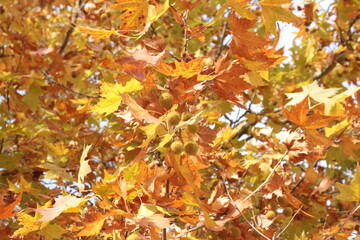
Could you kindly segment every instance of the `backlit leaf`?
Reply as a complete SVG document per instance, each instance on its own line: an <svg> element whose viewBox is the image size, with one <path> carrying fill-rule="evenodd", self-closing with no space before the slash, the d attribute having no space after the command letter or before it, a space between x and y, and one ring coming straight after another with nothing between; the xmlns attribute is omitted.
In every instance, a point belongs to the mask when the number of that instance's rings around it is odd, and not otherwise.
<svg viewBox="0 0 360 240"><path fill-rule="evenodd" d="M336 197L337 199L345 201L351 201L360 202L360 166L359 164L356 168L356 172L355 172L353 180L351 181L350 185L342 184L340 183L336 183L337 188L340 190L340 194L337 196Z"/></svg>

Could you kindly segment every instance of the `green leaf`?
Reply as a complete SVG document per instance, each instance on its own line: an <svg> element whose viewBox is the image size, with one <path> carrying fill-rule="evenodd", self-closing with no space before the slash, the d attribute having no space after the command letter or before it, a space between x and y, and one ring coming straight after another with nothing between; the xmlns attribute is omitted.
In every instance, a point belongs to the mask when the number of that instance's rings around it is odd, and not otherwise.
<svg viewBox="0 0 360 240"><path fill-rule="evenodd" d="M340 190L340 196L339 194L336 198L340 200L347 201L355 201L360 202L360 165L358 165L356 169L356 171L354 175L354 179L352 180L350 185L340 184L341 183L336 183L337 188Z"/></svg>

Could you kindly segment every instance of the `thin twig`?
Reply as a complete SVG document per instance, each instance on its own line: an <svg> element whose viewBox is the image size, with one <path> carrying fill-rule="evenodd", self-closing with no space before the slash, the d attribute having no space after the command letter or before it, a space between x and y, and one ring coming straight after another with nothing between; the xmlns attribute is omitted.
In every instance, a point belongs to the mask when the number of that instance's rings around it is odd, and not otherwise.
<svg viewBox="0 0 360 240"><path fill-rule="evenodd" d="M83 3L82 4L82 0L78 0L76 5L75 8L75 12L71 19L71 22L69 27L66 33L65 37L59 50L57 51L61 54L63 53L67 45L74 30L76 25L80 10L81 12L89 0L87 0Z"/></svg>
<svg viewBox="0 0 360 240"><path fill-rule="evenodd" d="M223 179L224 187L231 202L235 208L241 215L245 220L251 227L254 230L264 238L268 240L272 240L269 238L265 235L252 224L246 217L242 212L237 206L235 202L230 194L230 191L229 193L224 177Z"/></svg>
<svg viewBox="0 0 360 240"><path fill-rule="evenodd" d="M286 150L286 151L278 162L274 167L264 182L261 184L250 194L243 200L241 201L244 202L250 198L257 192L262 189L265 185L270 179L276 170L276 169L286 156L288 154L289 150Z"/></svg>
<svg viewBox="0 0 360 240"><path fill-rule="evenodd" d="M221 34L220 47L219 45L218 51L216 55L215 60L219 58L224 48L224 42L225 38L227 35L226 36L226 31L228 23L226 22L224 22Z"/></svg>
<svg viewBox="0 0 360 240"><path fill-rule="evenodd" d="M99 96L94 96L90 95L80 92L75 91L72 89L66 86L55 81L52 76L47 73L46 71L42 70L42 72L44 75L46 79L55 84L66 89L67 90L75 94L83 96L90 98L102 98Z"/></svg>
<svg viewBox="0 0 360 240"><path fill-rule="evenodd" d="M356 211L360 209L360 203L358 206L357 204L357 208L356 206L347 217L344 222L336 232L326 237L323 237L322 240L324 239L326 240L330 239L336 235L341 232L346 224L354 214Z"/></svg>
<svg viewBox="0 0 360 240"><path fill-rule="evenodd" d="M303 206L300 206L300 207L290 220L283 230L275 237L278 238L279 238L282 233L288 228L290 224L294 219L296 216L301 210Z"/></svg>

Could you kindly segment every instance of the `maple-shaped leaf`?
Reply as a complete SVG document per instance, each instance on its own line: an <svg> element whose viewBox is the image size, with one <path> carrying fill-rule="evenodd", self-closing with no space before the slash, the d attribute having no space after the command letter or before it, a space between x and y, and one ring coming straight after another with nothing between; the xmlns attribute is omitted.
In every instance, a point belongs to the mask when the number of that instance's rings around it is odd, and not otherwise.
<svg viewBox="0 0 360 240"><path fill-rule="evenodd" d="M290 111L283 107L283 111L285 114L286 118L300 127L307 129L315 129L327 126L334 120L336 120L339 118L332 116L326 116L321 114L317 111L310 112L309 105L308 97L305 97L302 101L292 108L292 110Z"/></svg>
<svg viewBox="0 0 360 240"><path fill-rule="evenodd" d="M69 195L67 196L63 196L55 199L55 204L50 208L39 208L35 210L43 216L37 221L50 221L57 217L58 216L63 212L69 209L78 207L78 206L84 202L84 198L78 198L74 196Z"/></svg>
<svg viewBox="0 0 360 240"><path fill-rule="evenodd" d="M353 180L352 180L350 185L343 184L339 183L336 183L337 188L340 190L340 193L336 198L340 200L347 201L353 201L360 202L360 166L359 164L356 168L356 172L355 172Z"/></svg>
<svg viewBox="0 0 360 240"><path fill-rule="evenodd" d="M77 28L80 32L88 34L94 36L94 40L102 39L107 38L108 38L112 35L120 36L124 37L128 37L125 35L120 34L114 29L109 30L101 29L97 29L85 27L79 26Z"/></svg>
<svg viewBox="0 0 360 240"><path fill-rule="evenodd" d="M148 111L140 106L131 96L127 94L123 94L122 96L124 104L128 105L130 111L134 118L141 121L145 121L148 123L157 123L159 124L163 122L161 120L157 118L152 116Z"/></svg>
<svg viewBox="0 0 360 240"><path fill-rule="evenodd" d="M46 225L40 230L41 235L47 240L60 239L63 233L69 232L60 225L55 223L52 223L48 224L42 223L42 225Z"/></svg>
<svg viewBox="0 0 360 240"><path fill-rule="evenodd" d="M268 39L262 38L258 36L256 32L250 31L256 22L256 20L251 20L243 18L238 18L235 14L231 14L229 18L229 23L232 31L233 37L230 47L231 51L243 66L250 70L257 72L266 71L270 68L283 61L286 57L274 53L277 40L273 47L269 49L270 42Z"/></svg>
<svg viewBox="0 0 360 240"><path fill-rule="evenodd" d="M325 89L321 87L319 87L318 83L315 81L310 84L306 85L302 87L303 91L302 92L290 93L286 93L286 96L291 100L284 106L292 106L297 104L304 100L307 96L319 103L324 103L326 109L326 103L328 103L333 96L339 91L339 88L333 88Z"/></svg>
<svg viewBox="0 0 360 240"><path fill-rule="evenodd" d="M101 213L97 213L96 216L92 217L94 220L90 222L86 222L84 223L85 227L78 233L76 235L80 237L86 237L98 235L101 230L106 218L106 215L102 215Z"/></svg>
<svg viewBox="0 0 360 240"><path fill-rule="evenodd" d="M126 93L136 92L141 90L143 87L140 82L135 79L131 79L131 80L127 82L124 87L122 84L116 83L115 84L106 82L102 82L101 87L100 89L102 98L100 100L93 108L94 111L100 114L105 113L105 115L109 115L117 110L122 100L122 98L121 94Z"/></svg>
<svg viewBox="0 0 360 240"><path fill-rule="evenodd" d="M161 61L157 69L160 72L167 75L177 77L177 76L181 76L185 78L190 78L195 75L200 73L202 70L202 65L201 67L202 62L202 58L197 58L189 62L180 61L182 62L175 61L175 68Z"/></svg>
<svg viewBox="0 0 360 240"><path fill-rule="evenodd" d="M80 164L78 176L78 183L79 191L83 192L82 182L83 182L86 175L91 172L91 169L89 164L89 160L85 160L87 157L88 153L91 148L91 145L86 145L88 146L84 147L82 154L80 158Z"/></svg>
<svg viewBox="0 0 360 240"><path fill-rule="evenodd" d="M125 31L138 31L142 33L145 33L152 23L158 19L163 13L165 13L169 6L169 0L165 0L164 4L159 4L155 3L156 6L150 4L145 0L117 0L115 4L110 5L110 7L123 11L120 17L122 21L120 28Z"/></svg>
<svg viewBox="0 0 360 240"><path fill-rule="evenodd" d="M245 73L249 72L249 70L240 64L232 62L228 56L224 56L218 60L215 64L215 72L217 76L214 80L214 84L211 87L214 91L216 93L221 97L229 97L233 95L241 94L247 89L251 88L251 85L245 81Z"/></svg>
<svg viewBox="0 0 360 240"><path fill-rule="evenodd" d="M37 231L37 230L41 229L41 227L43 223L38 221L39 218L41 217L40 214L36 213L34 217L29 215L25 213L19 213L17 217L17 219L19 223L19 225L22 225L22 227L15 231L14 234L14 235L18 235L25 236L31 232Z"/></svg>
<svg viewBox="0 0 360 240"><path fill-rule="evenodd" d="M287 9L288 8L281 7L281 5L286 4L291 4L291 0L261 0L260 4L262 8L262 12L261 16L263 24L264 24L267 31L274 34L276 33L276 22L279 21L287 22L289 23L294 22L298 22L301 20Z"/></svg>
<svg viewBox="0 0 360 240"><path fill-rule="evenodd" d="M2 201L0 203L0 219L12 217L16 215L16 213L12 213L14 209L20 202L22 198L22 193L18 195L14 202L13 202L7 206L3 206L3 205ZM3 199L0 199L1 201Z"/></svg>
<svg viewBox="0 0 360 240"><path fill-rule="evenodd" d="M297 132L283 131L275 135L280 140L280 144L284 144L289 151L288 156L289 154L289 160L293 162L298 162L304 160L307 155L308 157L309 150L308 145L303 135Z"/></svg>

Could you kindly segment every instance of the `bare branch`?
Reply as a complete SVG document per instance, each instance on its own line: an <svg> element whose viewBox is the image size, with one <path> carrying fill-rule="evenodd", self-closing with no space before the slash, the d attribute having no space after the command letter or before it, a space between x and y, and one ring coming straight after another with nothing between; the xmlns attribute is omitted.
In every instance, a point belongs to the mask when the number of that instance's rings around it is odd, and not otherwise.
<svg viewBox="0 0 360 240"><path fill-rule="evenodd" d="M74 30L76 25L77 19L79 15L79 12L82 11L86 4L89 0L87 0L83 3L82 4L82 0L78 0L76 5L75 8L75 12L71 19L71 22L69 27L66 33L65 37L59 50L57 51L61 54L63 53L67 45Z"/></svg>
<svg viewBox="0 0 360 240"><path fill-rule="evenodd" d="M229 192L224 178L223 177L224 186L228 196L231 202L236 209L241 215L245 220L253 229L254 230L264 238L268 240L272 240L269 238L265 235L252 224L246 217L242 212L237 206L235 202Z"/></svg>
<svg viewBox="0 0 360 240"><path fill-rule="evenodd" d="M257 192L261 190L270 179L276 170L276 169L279 165L284 159L288 153L289 151L290 150L286 150L286 151L278 162L274 167L264 182L261 184L250 194L243 200L241 201L244 202L249 199Z"/></svg>
<svg viewBox="0 0 360 240"><path fill-rule="evenodd" d="M290 224L294 219L296 216L301 210L303 206L300 206L300 207L290 220L283 230L275 237L278 238L279 238L282 233L288 228Z"/></svg>
<svg viewBox="0 0 360 240"><path fill-rule="evenodd" d="M336 232L330 235L323 237L322 240L327 240L332 238L336 235L341 232L346 224L354 214L356 211L360 209L360 203L358 206L357 204L357 208L356 206L347 217L344 222L339 228Z"/></svg>

